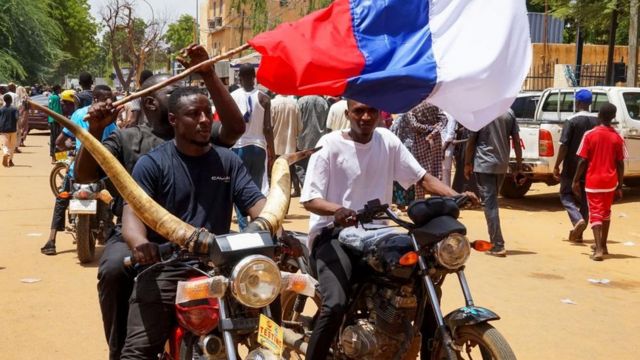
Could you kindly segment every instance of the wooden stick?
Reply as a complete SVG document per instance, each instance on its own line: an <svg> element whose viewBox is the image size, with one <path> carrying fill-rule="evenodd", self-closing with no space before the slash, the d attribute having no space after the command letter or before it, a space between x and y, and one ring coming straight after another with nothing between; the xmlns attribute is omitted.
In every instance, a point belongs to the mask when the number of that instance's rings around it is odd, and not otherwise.
<svg viewBox="0 0 640 360"><path fill-rule="evenodd" d="M128 96L113 103L114 108L120 106L130 101L150 94L168 85L178 81L206 66L210 66L222 60L226 59L243 51L251 47L249 44L244 44L225 53L204 61L197 65L189 68L182 72L168 79L141 91L133 93Z"/></svg>

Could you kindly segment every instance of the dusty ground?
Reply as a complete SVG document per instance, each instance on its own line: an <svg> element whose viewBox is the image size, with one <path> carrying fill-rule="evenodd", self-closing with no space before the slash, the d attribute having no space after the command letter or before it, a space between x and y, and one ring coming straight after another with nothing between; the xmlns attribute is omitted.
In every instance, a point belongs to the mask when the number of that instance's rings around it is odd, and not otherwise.
<svg viewBox="0 0 640 360"><path fill-rule="evenodd" d="M640 357L637 336L640 332L640 261L639 190L626 190L624 202L614 206L610 251L612 255L601 264L589 260L587 246L571 246L566 240L569 222L557 198L557 188L537 184L525 200L502 202L501 215L509 256L503 259L474 253L468 264L467 275L477 304L492 309L503 317L493 324L504 334L520 359L636 359ZM48 135L36 132L28 138L26 149L15 157L16 168L0 168L0 300L0 359L105 359L107 354L96 292L96 262L83 267L78 263L71 236L63 233L58 236L58 256L48 257L40 254L39 250L48 235L54 198L48 187L48 177L51 167L47 153ZM472 239L487 239L487 234L482 213L478 211L465 211L462 216ZM452 278L445 286L444 305L448 311L463 304L456 279ZM297 203L292 204L288 228L302 230L306 228L307 216ZM609 285L595 285L588 282L589 278L611 280ZM561 299L571 299L576 305L563 304ZM40 279L34 283L21 282L28 278ZM592 244L592 236L587 236L587 245Z"/></svg>

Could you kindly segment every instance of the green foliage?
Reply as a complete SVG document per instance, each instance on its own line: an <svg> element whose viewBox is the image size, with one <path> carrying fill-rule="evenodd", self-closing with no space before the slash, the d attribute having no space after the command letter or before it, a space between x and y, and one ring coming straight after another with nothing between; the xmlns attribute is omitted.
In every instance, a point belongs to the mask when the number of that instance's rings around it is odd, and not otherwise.
<svg viewBox="0 0 640 360"><path fill-rule="evenodd" d="M51 17L50 0L29 1L15 0L3 0L0 4L0 59L0 81L36 82L41 81L51 73L54 66L62 56L59 43L62 36L60 25Z"/></svg>
<svg viewBox="0 0 640 360"><path fill-rule="evenodd" d="M183 14L177 21L168 25L168 29L162 39L169 45L169 48L173 58L175 57L181 49L187 46L193 42L194 26L195 18L187 14Z"/></svg>
<svg viewBox="0 0 640 360"><path fill-rule="evenodd" d="M609 29L612 11L617 7L618 11L618 28L616 36L616 44L627 44L628 40L629 8L629 0L547 0L549 10L550 14L560 18L565 19L565 41L570 42L575 41L576 28L578 24L585 34L585 39L587 43L601 44L606 44L608 40ZM530 0L530 6L540 11L540 7L544 12L544 6L545 0Z"/></svg>
<svg viewBox="0 0 640 360"><path fill-rule="evenodd" d="M62 32L60 47L63 52L54 75L60 78L67 74L76 75L83 71L90 71L96 76L103 75L95 73L100 71L101 64L98 57L100 50L98 46L97 37L98 25L90 14L89 9L89 5L87 0L51 0L50 6L53 19L57 21L61 28Z"/></svg>

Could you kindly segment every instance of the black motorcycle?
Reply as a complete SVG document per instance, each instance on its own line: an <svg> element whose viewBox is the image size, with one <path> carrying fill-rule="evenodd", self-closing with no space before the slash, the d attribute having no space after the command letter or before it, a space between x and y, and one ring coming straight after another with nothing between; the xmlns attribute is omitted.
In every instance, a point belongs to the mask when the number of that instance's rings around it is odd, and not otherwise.
<svg viewBox="0 0 640 360"><path fill-rule="evenodd" d="M64 192L57 195L60 197L65 197L69 198L69 204L68 208L70 228L76 244L78 260L82 263L87 263L93 261L95 253L95 249L96 243L103 244L110 235L114 227L113 218L113 214L111 210L112 197L107 189L106 180L101 180L97 183L83 184L71 182L71 192Z"/></svg>
<svg viewBox="0 0 640 360"><path fill-rule="evenodd" d="M387 220L405 229L407 233L390 232L377 237L366 236L361 239L353 235L339 241L344 249L361 262L353 265L368 275L354 285L347 312L331 349L332 359L416 359L422 343L420 329L424 321L435 321L437 330L430 345L432 359L491 359L502 360L515 359L515 355L502 335L487 322L500 319L496 313L474 304L464 271L471 249L485 251L491 248L491 243L479 240L470 243L466 236L466 227L457 220L460 206L468 201L466 195L453 198L435 197L412 203L407 212L412 222L402 220L384 204L374 199L357 213L357 223L365 229L372 229L374 220ZM306 296L290 292L282 296L285 346L294 353L305 354L314 319L303 315L310 310ZM465 299L465 305L444 316L440 307L439 295L445 276L456 273ZM435 319L425 319L425 309L432 308ZM317 292L313 300L318 307L321 301ZM335 227L334 235L345 231ZM301 271L307 267L301 262Z"/></svg>

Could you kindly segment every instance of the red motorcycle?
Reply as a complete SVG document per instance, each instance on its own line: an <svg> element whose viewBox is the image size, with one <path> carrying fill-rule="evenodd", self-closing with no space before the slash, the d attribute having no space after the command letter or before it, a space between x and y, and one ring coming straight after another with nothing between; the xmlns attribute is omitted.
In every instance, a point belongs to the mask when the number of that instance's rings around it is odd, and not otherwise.
<svg viewBox="0 0 640 360"><path fill-rule="evenodd" d="M275 302L282 291L293 291L313 296L315 289L313 279L306 275L294 274L282 270L278 264L288 251L286 246L275 241L268 232L255 233L231 234L216 237L215 245L208 256L196 255L169 243L160 246L162 261L143 270L139 275L151 268L179 262L198 271L203 275L178 283L175 309L178 324L171 334L161 358L166 360L219 359L238 360L238 345L242 345L250 351L245 359L279 359L284 349L283 330L279 325L279 301ZM132 266L132 258L126 258L125 264Z"/></svg>

